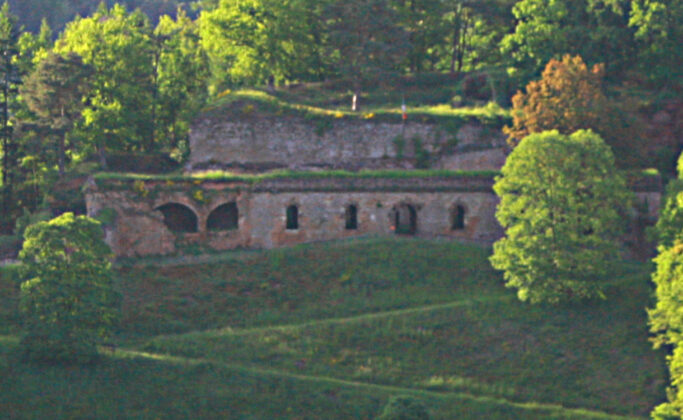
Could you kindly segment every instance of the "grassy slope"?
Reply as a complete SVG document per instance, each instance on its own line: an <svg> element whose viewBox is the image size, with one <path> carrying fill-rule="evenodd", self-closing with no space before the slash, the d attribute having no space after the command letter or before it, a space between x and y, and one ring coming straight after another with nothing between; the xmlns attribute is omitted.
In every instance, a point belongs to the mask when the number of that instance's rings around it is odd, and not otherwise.
<svg viewBox="0 0 683 420"><path fill-rule="evenodd" d="M62 417L78 417L78 413L101 413L97 417L185 418L190 412L204 417L283 418L355 418L373 418L390 395L410 392L426 402L435 418L605 418L600 413L643 416L662 398L665 373L662 354L652 351L647 341L644 309L648 300L647 266L630 265L618 274L605 302L568 307L533 307L519 303L486 263L487 250L446 242L414 240L353 241L264 252L241 252L216 256L213 263L195 266L132 268L120 268L121 286L126 292L123 344L152 354L117 351L95 367L76 368L28 366L15 361L14 338L0 339L0 348L8 353L0 361L0 411L5 408L16 417L37 417L53 411ZM586 412L564 410L559 405L593 410ZM12 293L3 288L4 303Z"/></svg>

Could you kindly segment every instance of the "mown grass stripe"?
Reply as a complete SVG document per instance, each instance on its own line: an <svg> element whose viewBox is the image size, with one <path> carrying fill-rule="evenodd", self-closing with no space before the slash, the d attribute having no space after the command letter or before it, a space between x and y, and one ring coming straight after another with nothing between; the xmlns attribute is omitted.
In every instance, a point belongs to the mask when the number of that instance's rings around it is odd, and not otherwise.
<svg viewBox="0 0 683 420"><path fill-rule="evenodd" d="M203 336L222 335L228 335L239 336L262 333L269 331L289 331L303 328L369 321L379 319L405 315L450 309L471 305L477 303L489 303L497 301L509 300L513 300L515 296L497 296L493 297L487 297L467 299L451 302L377 312L346 317L330 318L308 321L300 323L256 327L252 328L234 329L230 327L208 330L177 334L160 335L152 338L149 340L162 339L191 338L199 338Z"/></svg>
<svg viewBox="0 0 683 420"><path fill-rule="evenodd" d="M552 404L532 402L515 402L502 398L452 392L440 392L388 385L374 384L327 377L292 373L273 369L268 369L217 362L211 359L195 358L189 358L151 353L127 349L118 349L113 352L113 356L135 357L176 364L193 365L205 364L234 371L255 375L278 377L302 381L342 386L427 397L438 399L451 398L466 399L488 404L507 406L527 410L543 410L570 415L578 415L591 416L595 418L619 420L635 420L640 418L634 417L617 415L604 412L577 408L569 408L556 404Z"/></svg>

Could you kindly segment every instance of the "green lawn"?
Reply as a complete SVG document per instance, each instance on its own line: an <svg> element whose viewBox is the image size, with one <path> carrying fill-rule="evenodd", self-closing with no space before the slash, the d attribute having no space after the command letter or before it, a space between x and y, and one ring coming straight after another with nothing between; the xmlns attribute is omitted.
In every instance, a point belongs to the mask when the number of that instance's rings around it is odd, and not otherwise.
<svg viewBox="0 0 683 420"><path fill-rule="evenodd" d="M415 239L370 239L311 245L268 251L241 251L213 255L207 264L184 266L179 264L119 267L118 274L124 295L124 316L117 351L105 351L101 363L88 367L32 366L18 361L16 351L17 321L5 307L13 305L16 287L0 287L2 331L0 341L0 412L11 413L9 418L42 418L49 412L60 418L324 418L375 418L390 395L409 394L424 401L435 419L644 418L663 397L666 374L663 353L653 351L648 341L645 309L649 304L648 265L627 262L610 283L607 300L570 306L532 306L520 303L487 263L488 250L477 246Z"/></svg>

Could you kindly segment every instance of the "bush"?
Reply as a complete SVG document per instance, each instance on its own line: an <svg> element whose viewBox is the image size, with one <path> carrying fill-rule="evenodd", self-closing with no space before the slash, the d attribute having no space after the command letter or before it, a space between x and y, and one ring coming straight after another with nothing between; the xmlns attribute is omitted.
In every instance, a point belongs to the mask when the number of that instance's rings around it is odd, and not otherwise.
<svg viewBox="0 0 683 420"><path fill-rule="evenodd" d="M430 417L426 408L422 402L410 396L392 396L389 400L377 420L429 420Z"/></svg>
<svg viewBox="0 0 683 420"><path fill-rule="evenodd" d="M27 358L31 360L85 362L93 360L97 353L97 344L110 335L118 318L119 296L114 289L110 261L111 251L104 241L99 222L84 216L75 216L71 213L66 213L48 222L40 222L28 227L25 232L23 249L20 254L26 281L21 284L20 307L24 325L24 332L21 342L21 346Z"/></svg>

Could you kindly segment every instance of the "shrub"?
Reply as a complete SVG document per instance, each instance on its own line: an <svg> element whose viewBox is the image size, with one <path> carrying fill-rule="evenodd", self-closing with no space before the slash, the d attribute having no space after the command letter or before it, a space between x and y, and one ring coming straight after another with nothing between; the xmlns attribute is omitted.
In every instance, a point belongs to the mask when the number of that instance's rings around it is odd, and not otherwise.
<svg viewBox="0 0 683 420"><path fill-rule="evenodd" d="M50 221L36 223L25 230L23 249L20 254L26 281L21 284L20 307L24 323L24 333L20 344L27 358L42 361L60 361L83 362L90 361L97 355L97 344L110 335L118 318L119 296L114 289L109 258L111 254L109 247L105 244L99 222L84 216L75 216L71 213L66 213Z"/></svg>

